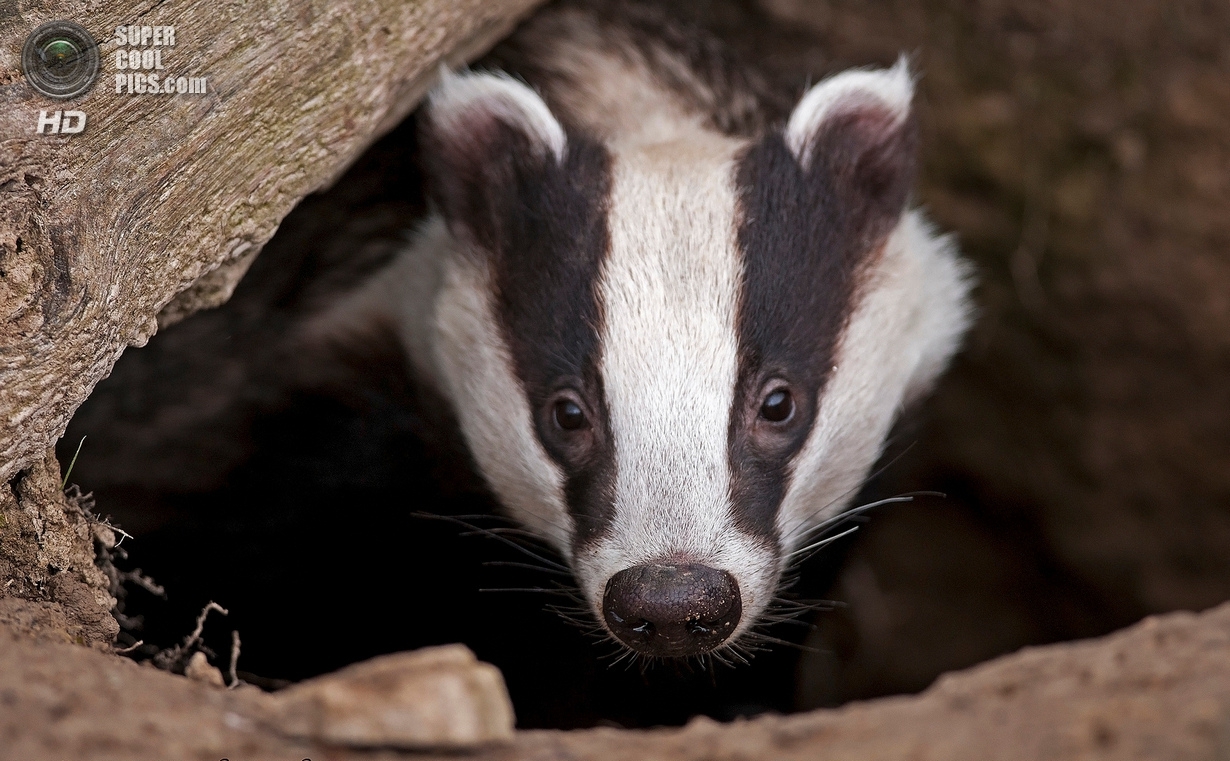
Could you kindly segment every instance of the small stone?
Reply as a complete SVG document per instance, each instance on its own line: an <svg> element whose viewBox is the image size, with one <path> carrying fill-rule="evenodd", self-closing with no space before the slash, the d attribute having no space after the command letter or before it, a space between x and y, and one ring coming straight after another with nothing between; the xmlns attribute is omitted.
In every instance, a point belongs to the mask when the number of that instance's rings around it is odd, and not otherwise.
<svg viewBox="0 0 1230 761"><path fill-rule="evenodd" d="M224 678L220 670L208 663L206 655L199 651L192 655L185 669L184 674L191 679L221 688L225 686Z"/></svg>
<svg viewBox="0 0 1230 761"><path fill-rule="evenodd" d="M275 724L289 736L354 747L463 749L510 741L513 735L514 715L502 676L496 667L478 661L472 652L462 645L451 645L377 657L328 675L305 681L274 694Z"/></svg>

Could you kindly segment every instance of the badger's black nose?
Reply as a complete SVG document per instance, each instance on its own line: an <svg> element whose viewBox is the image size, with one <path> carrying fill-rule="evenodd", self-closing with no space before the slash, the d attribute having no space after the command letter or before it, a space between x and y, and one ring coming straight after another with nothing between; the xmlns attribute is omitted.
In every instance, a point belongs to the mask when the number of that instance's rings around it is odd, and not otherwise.
<svg viewBox="0 0 1230 761"><path fill-rule="evenodd" d="M684 656L702 654L721 646L738 625L742 610L741 597L736 580L727 572L698 564L647 564L626 569L612 576L606 586L603 602L603 613L606 624L619 640L636 651L656 656Z"/></svg>

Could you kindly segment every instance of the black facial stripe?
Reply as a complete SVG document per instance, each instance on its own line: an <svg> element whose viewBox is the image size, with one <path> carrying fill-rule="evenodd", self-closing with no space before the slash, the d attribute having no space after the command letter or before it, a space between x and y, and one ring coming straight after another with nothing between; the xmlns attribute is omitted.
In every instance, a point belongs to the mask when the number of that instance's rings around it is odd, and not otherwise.
<svg viewBox="0 0 1230 761"><path fill-rule="evenodd" d="M603 320L599 292L600 271L609 246L606 212L610 181L610 156L602 145L583 136L570 133L565 158L558 163L551 159L516 170L498 205L497 235L493 241L499 319L534 416L538 438L566 475L565 494L576 525L574 544L581 545L599 536L611 520L615 466L604 394L598 369L599 338ZM550 401L562 378L576 387L586 401L595 444L581 463L553 443Z"/></svg>
<svg viewBox="0 0 1230 761"><path fill-rule="evenodd" d="M822 391L832 371L838 343L854 304L859 278L901 216L913 175L913 123L891 129L891 115L875 111L833 117L813 140L810 167L802 167L779 134L771 134L749 148L736 168L741 207L738 240L745 267L737 323L739 367L729 435L732 501L738 526L749 534L777 542L776 515L790 480L790 464L811 431ZM778 376L796 387L796 422L769 449L758 443L752 432L764 382Z"/></svg>

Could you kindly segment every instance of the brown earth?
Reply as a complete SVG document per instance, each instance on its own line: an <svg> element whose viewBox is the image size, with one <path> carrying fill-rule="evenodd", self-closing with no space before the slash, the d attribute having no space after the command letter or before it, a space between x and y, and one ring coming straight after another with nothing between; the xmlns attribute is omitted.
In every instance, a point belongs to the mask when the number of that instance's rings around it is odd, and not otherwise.
<svg viewBox="0 0 1230 761"><path fill-rule="evenodd" d="M0 488L0 624L53 641L72 642L108 651L121 628L110 612L116 602L109 592L109 580L96 563L96 543L113 547L116 537L107 526L100 524L89 510L90 504L75 489L67 495L62 489L54 452L47 452L42 461Z"/></svg>
<svg viewBox="0 0 1230 761"><path fill-rule="evenodd" d="M945 678L917 697L883 699L787 717L770 716L724 725L702 718L681 729L636 732L610 729L520 732L510 745L472 754L474 758L499 760L668 759L833 759L943 761L1102 759L1224 759L1230 756L1230 608L1229 604L1200 615L1181 613L1150 619L1105 639L1029 649ZM61 644L38 644L5 629L0 634L0 758L4 761L204 759L367 759L433 756L319 746L281 736L267 721L269 696L249 687L227 691L84 648ZM454 753L441 758L471 757Z"/></svg>

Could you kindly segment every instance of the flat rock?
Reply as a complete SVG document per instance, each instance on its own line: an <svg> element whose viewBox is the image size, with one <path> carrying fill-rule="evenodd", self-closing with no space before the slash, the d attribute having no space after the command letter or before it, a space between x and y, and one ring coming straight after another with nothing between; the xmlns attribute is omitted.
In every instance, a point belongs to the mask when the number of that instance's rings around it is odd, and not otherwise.
<svg viewBox="0 0 1230 761"><path fill-rule="evenodd" d="M496 667L478 661L472 652L462 645L449 645L378 657L293 686L273 696L275 727L289 736L353 747L462 749L510 741L513 737L514 713L502 676Z"/></svg>

